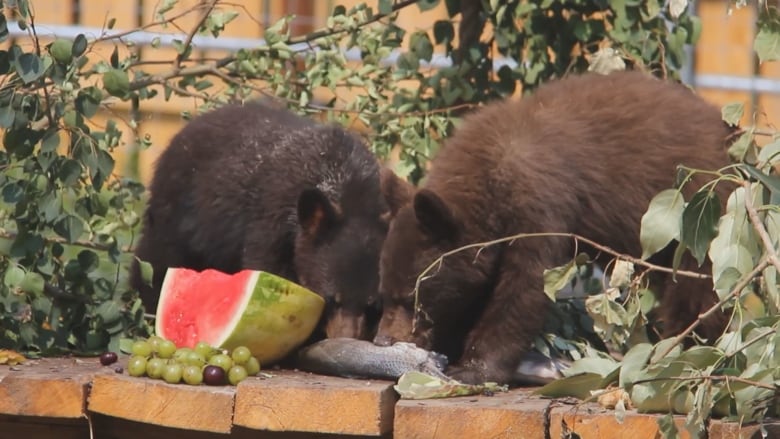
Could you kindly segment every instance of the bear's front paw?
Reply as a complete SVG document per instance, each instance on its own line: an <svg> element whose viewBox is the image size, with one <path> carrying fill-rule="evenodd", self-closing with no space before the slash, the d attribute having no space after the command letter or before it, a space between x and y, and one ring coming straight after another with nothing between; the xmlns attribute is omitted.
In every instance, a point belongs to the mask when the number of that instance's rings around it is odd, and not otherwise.
<svg viewBox="0 0 780 439"><path fill-rule="evenodd" d="M482 384L486 382L495 382L502 385L510 383L511 377L511 371L507 372L497 367L492 367L481 361L470 361L463 364L456 364L448 368L446 372L448 376L463 383L470 384Z"/></svg>

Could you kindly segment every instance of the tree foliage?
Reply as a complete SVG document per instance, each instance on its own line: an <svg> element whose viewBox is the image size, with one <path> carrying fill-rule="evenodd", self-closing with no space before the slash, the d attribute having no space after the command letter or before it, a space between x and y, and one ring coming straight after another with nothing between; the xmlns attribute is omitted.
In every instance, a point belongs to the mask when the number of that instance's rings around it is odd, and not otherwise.
<svg viewBox="0 0 780 439"><path fill-rule="evenodd" d="M203 110L228 102L272 96L299 112L314 114L343 124L363 124L373 150L382 158L398 153L397 171L415 183L424 177L427 164L463 111L492 99L528 92L545 80L587 70L606 71L630 66L674 79L685 60L684 45L696 43L702 25L688 13L686 0L484 0L374 0L349 8L335 6L322 29L294 36L291 15L267 27L257 46L206 59L198 54L195 36L218 37L242 11L221 0L207 0L187 9L170 0L159 3L150 23L136 29L114 30L114 19L107 19L102 35L50 40L37 35L34 0L0 1L0 111L4 150L0 152L0 346L35 355L97 352L117 345L119 337L149 332L137 294L126 287L126 276L143 204L143 185L116 174L115 152L126 145L122 133L132 132L140 146L165 146L136 132L139 117L150 101L180 96L196 99ZM774 173L778 143L756 148L751 127L734 144L729 152L743 162L736 177L714 171L717 178L736 178L741 185L729 201L729 210L722 214L709 191L684 201L674 188L659 194L643 220L642 236L645 258L673 240L700 259L712 258L717 290L735 316L733 328L715 346L681 350L678 340L665 340L653 346L637 335L654 303L638 281L599 290L580 303L559 301L559 335L548 334L538 347L587 358L596 371L580 366L579 382L622 385L641 410L687 411L691 427L714 411L748 420L774 412L776 370L777 258L777 202L780 183ZM775 8L761 2L755 50L761 62L780 58L780 16ZM399 12L412 9L423 15L442 4L449 18L435 21L429 29L407 30L396 22ZM143 30L170 32L176 57L156 55L162 39L157 38L141 52L129 37ZM580 261L546 275L550 295L582 268ZM624 354L623 363L588 346L586 340L599 340ZM733 123L742 115L740 106L724 108L724 119ZM9 41L8 25L15 22L28 36ZM96 114L115 113L104 126L95 123ZM112 47L108 57L98 56L98 48ZM745 313L748 300L760 309ZM572 311L577 320L563 318Z"/></svg>

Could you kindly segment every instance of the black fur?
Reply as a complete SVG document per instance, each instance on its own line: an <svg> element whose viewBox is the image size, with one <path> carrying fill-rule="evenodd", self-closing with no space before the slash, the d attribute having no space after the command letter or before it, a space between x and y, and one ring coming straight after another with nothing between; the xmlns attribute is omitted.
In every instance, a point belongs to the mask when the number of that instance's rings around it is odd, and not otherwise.
<svg viewBox="0 0 780 439"><path fill-rule="evenodd" d="M327 331L329 336L366 337L365 310L376 302L379 252L386 233L391 210L381 192L382 187L406 184L389 171L381 170L376 159L359 139L334 125L322 125L266 103L251 103L243 106L229 105L195 118L178 133L159 159L150 187L151 194L145 218L143 234L136 251L137 258L150 262L154 269L152 287L142 284L137 262L132 269L131 282L140 292L147 309L155 311L166 267L212 268L231 273L245 268L265 270L301 283L329 300L328 316L345 312L348 318L334 318L342 322Z"/></svg>

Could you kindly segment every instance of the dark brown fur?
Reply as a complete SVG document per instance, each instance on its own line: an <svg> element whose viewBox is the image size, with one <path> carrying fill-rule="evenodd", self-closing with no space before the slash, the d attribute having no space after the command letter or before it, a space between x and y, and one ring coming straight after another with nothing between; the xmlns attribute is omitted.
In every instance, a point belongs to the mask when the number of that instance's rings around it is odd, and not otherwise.
<svg viewBox="0 0 780 439"><path fill-rule="evenodd" d="M328 336L367 337L366 313L377 301L379 251L396 204L397 193L405 190L406 185L389 170L381 170L375 158L360 140L339 127L319 124L267 104L253 103L244 106L230 105L198 117L186 125L174 138L159 160L150 187L151 194L145 219L143 234L136 251L137 257L151 263L154 269L153 286L142 285L137 264L132 269L132 284L139 290L148 309L155 310L166 267L211 268L233 273L245 268L265 270L301 283L327 298L326 329Z"/></svg>
<svg viewBox="0 0 780 439"><path fill-rule="evenodd" d="M447 371L456 378L471 383L487 381L509 382L521 356L541 329L549 302L543 292L543 270L565 263L574 256L573 241L568 238L527 238L485 248L476 258L476 250L460 252L445 259L441 269L419 286L421 313L416 332L412 334L413 287L420 272L444 252L467 244L487 241L520 233L567 232L578 234L627 254L640 256L639 222L654 194L673 186L678 163L700 169L717 169L729 163L724 142L731 130L721 121L720 112L681 85L665 83L640 73L626 72L605 76L590 74L549 83L523 99L492 103L467 117L434 160L427 181L414 197L413 204L400 210L385 241L380 266L380 290L384 309L375 343L385 344L398 340L412 341L422 347L439 350L459 360ZM676 333L716 301L711 282L679 277L662 294L661 316L667 334ZM722 327L724 319L720 316L706 321L701 333L713 338ZM691 257L685 256L682 269L699 269ZM665 252L655 262L671 263ZM688 199L695 188L685 189Z"/></svg>

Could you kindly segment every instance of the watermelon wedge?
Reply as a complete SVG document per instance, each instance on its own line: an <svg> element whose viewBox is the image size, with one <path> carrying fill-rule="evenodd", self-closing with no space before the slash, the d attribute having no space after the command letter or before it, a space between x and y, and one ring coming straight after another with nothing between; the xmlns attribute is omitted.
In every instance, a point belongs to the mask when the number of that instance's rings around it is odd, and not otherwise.
<svg viewBox="0 0 780 439"><path fill-rule="evenodd" d="M323 311L324 301L320 296L303 287L281 277L262 271L244 270L232 275L211 269L200 271L181 268L172 268L167 271L162 287L155 322L156 334L172 341L179 347L193 347L198 341L204 341L214 346L229 349L242 345L247 346L263 365L279 360L305 341L313 331Z"/></svg>

